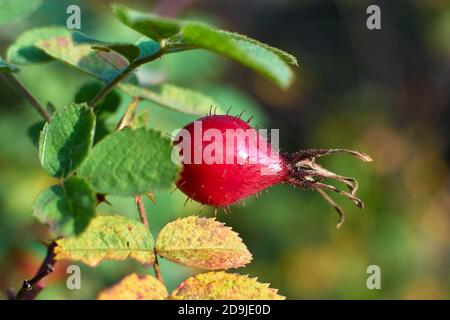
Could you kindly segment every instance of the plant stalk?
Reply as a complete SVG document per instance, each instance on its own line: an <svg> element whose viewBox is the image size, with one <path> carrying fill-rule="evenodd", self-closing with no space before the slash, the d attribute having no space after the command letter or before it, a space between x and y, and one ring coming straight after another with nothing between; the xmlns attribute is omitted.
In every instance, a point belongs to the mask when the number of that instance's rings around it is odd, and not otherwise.
<svg viewBox="0 0 450 320"><path fill-rule="evenodd" d="M41 279L42 280L53 272L54 266L56 263L54 250L58 244L54 241L48 245L47 249L47 253L45 258L35 275L31 280L24 280L22 287L17 293L14 297L10 296L15 300L32 300L44 289L45 284L41 283Z"/></svg>
<svg viewBox="0 0 450 320"><path fill-rule="evenodd" d="M143 199L141 195L135 195L135 200L138 210L141 222L149 229L150 229ZM160 282L164 284L164 280L160 270L156 248L154 250L155 261L152 267L153 267L154 272L155 276Z"/></svg>
<svg viewBox="0 0 450 320"><path fill-rule="evenodd" d="M11 74L7 73L3 74L19 92L25 97L32 107L36 109L41 116L47 121L51 120L51 116L48 112L33 96L15 76Z"/></svg>
<svg viewBox="0 0 450 320"><path fill-rule="evenodd" d="M106 84L89 103L89 107L95 107L112 89L130 74L137 68L142 65L149 62L153 61L161 57L165 53L165 49L161 47L161 50L156 54L150 57L143 59L136 60L132 62L123 70L107 83Z"/></svg>

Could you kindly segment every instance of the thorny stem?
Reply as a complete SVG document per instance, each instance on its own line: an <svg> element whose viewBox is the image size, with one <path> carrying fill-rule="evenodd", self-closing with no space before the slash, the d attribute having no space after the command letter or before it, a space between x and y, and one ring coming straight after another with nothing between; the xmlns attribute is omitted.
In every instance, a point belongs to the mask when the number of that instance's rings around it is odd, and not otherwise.
<svg viewBox="0 0 450 320"><path fill-rule="evenodd" d="M135 195L135 200L138 210L141 222L148 228L150 229L144 203L141 195ZM154 249L154 251L155 261L153 265L153 269L155 274L155 276L160 282L164 284L164 280L160 270L160 268L156 251L156 249Z"/></svg>
<svg viewBox="0 0 450 320"><path fill-rule="evenodd" d="M41 281L42 280L53 272L54 266L56 262L54 249L55 249L57 245L55 240L48 245L46 257L38 270L35 275L31 280L24 280L22 287L17 293L14 298L11 294L10 298L17 300L33 300L40 292L45 286Z"/></svg>
<svg viewBox="0 0 450 320"><path fill-rule="evenodd" d="M369 162L373 161L371 157L363 153L357 151L344 149L312 149L297 152L285 157L289 160L291 175L287 182L297 187L316 190L336 211L339 215L339 219L336 227L340 229L345 219L344 210L324 191L327 190L335 192L353 201L359 208L363 208L364 204L356 195L358 187L358 182L354 179L349 177L338 175L324 168L315 162L317 157L338 153L347 153L365 162ZM324 179L334 179L343 183L349 188L350 192L343 191L334 186L320 182Z"/></svg>
<svg viewBox="0 0 450 320"><path fill-rule="evenodd" d="M7 73L3 74L19 92L20 91L23 96L25 97L32 107L36 109L45 120L48 121L50 120L51 116L48 112L33 96L14 75Z"/></svg>

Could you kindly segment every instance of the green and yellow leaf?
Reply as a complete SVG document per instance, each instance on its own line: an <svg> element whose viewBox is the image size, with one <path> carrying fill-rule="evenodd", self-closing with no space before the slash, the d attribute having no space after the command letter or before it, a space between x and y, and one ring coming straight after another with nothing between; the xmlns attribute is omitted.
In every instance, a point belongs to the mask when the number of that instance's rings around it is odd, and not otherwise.
<svg viewBox="0 0 450 320"><path fill-rule="evenodd" d="M128 62L125 58L113 51L107 52L98 52L92 49L92 45L88 43L78 44L74 39L71 33L54 37L35 42L34 46L41 50L54 59L61 61L80 71L103 81L108 81L115 77L122 70L127 67Z"/></svg>
<svg viewBox="0 0 450 320"><path fill-rule="evenodd" d="M199 274L183 281L173 292L170 298L176 300L284 300L285 298L277 293L277 290L270 288L268 284L260 283L254 278L250 278L247 276L234 273L228 273L221 271L219 272L211 272Z"/></svg>
<svg viewBox="0 0 450 320"><path fill-rule="evenodd" d="M198 217L193 216L185 218L179 219L166 225L159 234L156 243L156 249L158 254L167 259L187 266L213 270L221 269L236 268L244 266L251 261L252 257L250 253L240 237L228 227L212 218Z"/></svg>
<svg viewBox="0 0 450 320"><path fill-rule="evenodd" d="M153 276L147 275L138 275L134 273L123 278L118 284L102 291L98 296L97 300L163 300L167 298L168 294L167 290L161 282Z"/></svg>
<svg viewBox="0 0 450 320"><path fill-rule="evenodd" d="M51 26L49 27L42 27L36 28L26 31L19 36L7 50L7 59L9 62L21 65L50 62L55 59L34 45L44 40L59 37L70 37L70 32L65 27L59 26Z"/></svg>
<svg viewBox="0 0 450 320"><path fill-rule="evenodd" d="M79 261L93 267L105 260L119 260L132 259L136 260L145 266L148 266L154 263L154 257L153 238L148 228L143 224L138 221L127 217L115 215L109 216L98 216L94 218L84 232L77 237L73 237L57 240L57 246L55 250L56 260L61 260L65 259Z"/></svg>

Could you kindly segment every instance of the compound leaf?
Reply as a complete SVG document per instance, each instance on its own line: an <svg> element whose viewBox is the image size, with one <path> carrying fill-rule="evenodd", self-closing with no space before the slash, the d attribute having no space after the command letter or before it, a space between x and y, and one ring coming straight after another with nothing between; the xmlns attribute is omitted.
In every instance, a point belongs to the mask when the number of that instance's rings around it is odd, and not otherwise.
<svg viewBox="0 0 450 320"><path fill-rule="evenodd" d="M80 105L74 104L65 107L60 111L55 113L50 121L46 123L40 134L39 145L39 159L42 166L51 176L58 177L65 177L76 169L87 155L92 146L95 128L95 117L93 111L84 104Z"/></svg>
<svg viewBox="0 0 450 320"><path fill-rule="evenodd" d="M135 129L126 128L109 135L96 144L78 171L79 175L86 178L93 186L97 192L111 194L130 196L156 190L168 189L176 179L179 168L172 160L172 148L171 141L155 131L143 128Z"/></svg>
<svg viewBox="0 0 450 320"><path fill-rule="evenodd" d="M172 261L188 266L212 270L234 268L241 267L250 262L252 258L251 254L239 236L228 227L212 218L198 217L192 216L185 218L179 219L166 225L161 231L156 242L156 251L163 257Z"/></svg>
<svg viewBox="0 0 450 320"><path fill-rule="evenodd" d="M153 276L147 275L138 275L134 273L125 277L117 284L100 292L97 299L100 300L163 300L167 298L168 294L167 290L161 282Z"/></svg>
<svg viewBox="0 0 450 320"><path fill-rule="evenodd" d="M95 214L96 200L96 195L94 191L84 179L73 176L68 179L61 185L55 185L48 188L41 192L32 206L33 216L37 218L40 222L48 225L57 236L66 236L77 235L84 231Z"/></svg>
<svg viewBox="0 0 450 320"><path fill-rule="evenodd" d="M145 266L148 266L154 263L153 239L149 229L143 224L133 219L123 216L113 215L111 216L98 216L94 218L84 232L77 237L73 237L57 240L57 247L55 248L56 260L68 259L80 261L92 267L105 260L124 260L130 258L136 260Z"/></svg>
<svg viewBox="0 0 450 320"><path fill-rule="evenodd" d="M250 278L247 276L234 273L228 273L221 271L217 272L211 272L199 274L183 281L172 293L171 299L178 300L282 300L286 298L277 294L277 290L270 288L268 284L260 283L254 278Z"/></svg>

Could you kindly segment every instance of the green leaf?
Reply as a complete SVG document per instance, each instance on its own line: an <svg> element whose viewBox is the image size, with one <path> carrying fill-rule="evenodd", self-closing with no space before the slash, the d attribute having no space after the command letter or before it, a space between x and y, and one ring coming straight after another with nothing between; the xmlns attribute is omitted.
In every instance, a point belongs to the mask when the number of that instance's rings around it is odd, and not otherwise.
<svg viewBox="0 0 450 320"><path fill-rule="evenodd" d="M71 104L53 115L52 119L46 124L41 132L39 143L39 159L42 166L51 176L58 177L65 177L78 168L81 163L88 153L92 146L95 128L95 117L93 111L84 104L83 105Z"/></svg>
<svg viewBox="0 0 450 320"><path fill-rule="evenodd" d="M167 298L168 294L167 290L161 282L153 276L147 275L138 275L134 273L127 276L118 283L110 288L103 290L98 296L97 300L163 300Z"/></svg>
<svg viewBox="0 0 450 320"><path fill-rule="evenodd" d="M113 9L117 17L126 25L146 36L160 41L165 48L165 53L174 52L182 50L195 49L199 48L211 51L234 60L258 72L283 88L287 88L291 84L293 77L293 73L289 65L298 66L296 58L292 55L251 38L238 34L216 29L208 25L197 22L163 18L150 14L145 14L135 11L124 6L115 6Z"/></svg>
<svg viewBox="0 0 450 320"><path fill-rule="evenodd" d="M120 95L117 91L113 89L95 106L94 111L97 117L110 116L116 112L120 105L121 101ZM103 88L103 84L99 82L87 82L82 85L78 90L74 98L75 103L87 103Z"/></svg>
<svg viewBox="0 0 450 320"><path fill-rule="evenodd" d="M175 35L180 32L181 28L180 22L176 19L164 18L151 14L146 14L130 9L125 6L116 4L117 5L113 5L113 11L117 18L124 24L150 38L159 41Z"/></svg>
<svg viewBox="0 0 450 320"><path fill-rule="evenodd" d="M96 200L96 194L89 184L84 179L77 177L70 177L61 185L55 185L48 188L41 192L35 201L32 208L33 214L40 222L49 225L50 229L58 236L64 236L77 235L84 231L95 214Z"/></svg>
<svg viewBox="0 0 450 320"><path fill-rule="evenodd" d="M149 229L143 224L138 221L127 217L115 215L109 216L98 216L93 219L85 231L77 237L73 237L57 240L57 247L55 248L56 260L61 260L66 259L80 261L88 265L93 267L105 260L124 260L130 258L136 260L145 266L148 266L154 263L153 239Z"/></svg>
<svg viewBox="0 0 450 320"><path fill-rule="evenodd" d="M7 52L7 60L12 63L24 65L24 64L43 63L55 60L55 59L34 45L45 39L50 39L55 37L68 36L71 34L66 28L57 26L52 27L45 27L35 28L22 33L8 49Z"/></svg>
<svg viewBox="0 0 450 320"><path fill-rule="evenodd" d="M277 294L277 290L270 288L268 284L260 283L254 278L250 278L247 276L234 273L228 273L222 271L218 272L211 272L199 274L189 278L182 282L173 292L170 298L176 300L283 300L286 298Z"/></svg>
<svg viewBox="0 0 450 320"><path fill-rule="evenodd" d="M251 261L252 257L250 253L240 237L228 227L212 218L208 218L191 216L186 218L179 219L166 225L159 234L156 243L156 249L159 255L174 262L189 266L194 267L212 270L234 268L242 267Z"/></svg>
<svg viewBox="0 0 450 320"><path fill-rule="evenodd" d="M86 178L93 186L97 192L103 193L129 196L169 188L176 179L179 168L171 159L172 149L171 141L153 130L125 128L121 131L115 132L107 136L94 147L78 171L79 175Z"/></svg>
<svg viewBox="0 0 450 320"><path fill-rule="evenodd" d="M139 57L138 55L137 60L141 60L146 59L155 55L160 52L161 48L161 47L159 43L153 40L146 37L142 37L137 41L136 46L139 48L140 52Z"/></svg>
<svg viewBox="0 0 450 320"><path fill-rule="evenodd" d="M258 72L269 79L273 81L283 88L287 88L291 83L293 79L293 73L286 60L295 65L297 64L296 59L292 56L286 53L280 54L281 50L270 47L257 41L241 35L220 30L216 30L204 24L191 22L184 25L183 29L184 45L188 45L208 50L237 61L246 66Z"/></svg>
<svg viewBox="0 0 450 320"><path fill-rule="evenodd" d="M14 65L7 63L0 57L0 72L14 73L20 71L20 69Z"/></svg>
<svg viewBox="0 0 450 320"><path fill-rule="evenodd" d="M115 130L116 124L112 121L112 117L117 111L121 103L121 97L117 90L114 89L109 92L105 98L104 98L95 106L94 111L96 115L96 119L94 143L95 144L105 137L108 134ZM75 103L87 103L102 89L103 85L98 82L87 82L80 87L77 92L74 99Z"/></svg>
<svg viewBox="0 0 450 320"><path fill-rule="evenodd" d="M187 114L204 115L209 111L211 107L221 107L216 101L200 92L175 86L176 85L165 84L159 87L159 90L152 90L129 83L121 83L119 88L130 95L151 101L167 108Z"/></svg>
<svg viewBox="0 0 450 320"><path fill-rule="evenodd" d="M27 135L35 147L39 148L39 142L40 134L42 130L46 123L46 121L42 120L40 121L39 121L30 126L27 130Z"/></svg>
<svg viewBox="0 0 450 320"><path fill-rule="evenodd" d="M25 1L9 0L0 0L0 25L21 19L24 19L38 9L42 3L42 0L29 0Z"/></svg>

